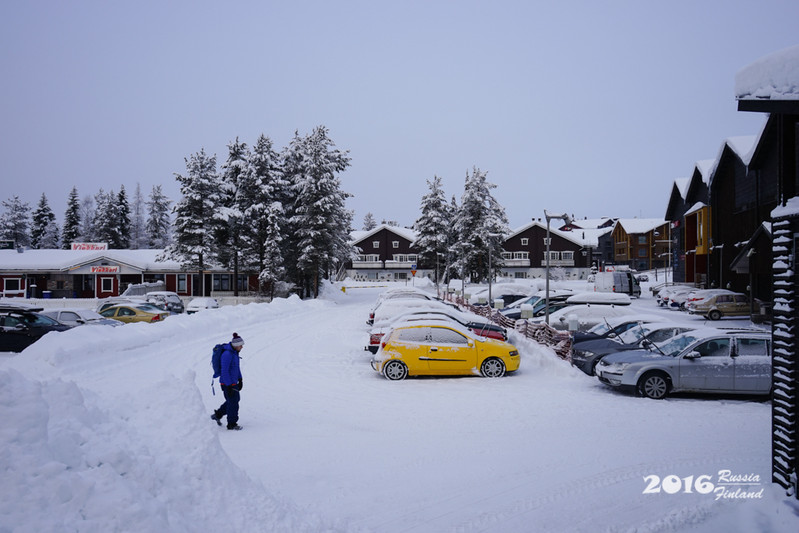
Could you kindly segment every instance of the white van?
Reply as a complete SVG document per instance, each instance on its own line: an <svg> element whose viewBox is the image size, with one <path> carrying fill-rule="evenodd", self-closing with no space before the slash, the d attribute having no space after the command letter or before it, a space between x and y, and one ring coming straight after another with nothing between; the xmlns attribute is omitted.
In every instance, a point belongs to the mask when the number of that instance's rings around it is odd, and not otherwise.
<svg viewBox="0 0 799 533"><path fill-rule="evenodd" d="M632 271L617 271L615 272L601 272L597 273L594 283L594 290L597 292L609 292L622 293L634 297L640 297L641 293L640 285Z"/></svg>

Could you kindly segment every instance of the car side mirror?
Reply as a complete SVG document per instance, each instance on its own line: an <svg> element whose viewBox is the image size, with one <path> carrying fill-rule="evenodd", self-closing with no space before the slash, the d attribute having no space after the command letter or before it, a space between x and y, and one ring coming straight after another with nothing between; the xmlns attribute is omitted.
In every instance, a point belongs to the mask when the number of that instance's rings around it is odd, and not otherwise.
<svg viewBox="0 0 799 533"><path fill-rule="evenodd" d="M468 342L468 347L474 347L474 342L470 340Z"/></svg>
<svg viewBox="0 0 799 533"><path fill-rule="evenodd" d="M693 351L685 355L684 358L694 360L692 359L697 359L701 358L701 354L699 352Z"/></svg>
<svg viewBox="0 0 799 533"><path fill-rule="evenodd" d="M14 330L25 331L29 329L28 326L22 323L19 323L14 326Z"/></svg>

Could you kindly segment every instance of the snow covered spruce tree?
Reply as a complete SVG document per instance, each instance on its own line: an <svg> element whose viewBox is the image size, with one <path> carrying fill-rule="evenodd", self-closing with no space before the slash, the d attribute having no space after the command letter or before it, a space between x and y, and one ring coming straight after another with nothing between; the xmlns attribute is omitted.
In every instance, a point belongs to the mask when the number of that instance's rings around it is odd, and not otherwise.
<svg viewBox="0 0 799 533"><path fill-rule="evenodd" d="M77 188L73 186L68 198L66 211L64 217L64 224L61 237L62 247L65 249L70 249L73 242L79 241L80 237L80 205Z"/></svg>
<svg viewBox="0 0 799 533"><path fill-rule="evenodd" d="M320 278L329 278L333 270L353 256L354 250L349 242L353 213L344 207L348 194L342 191L338 174L349 166L350 160L346 152L337 150L325 127L320 125L308 136L301 138L296 134L284 156L284 170L290 182L294 196L292 215L290 219L290 248L296 251L292 258L295 262L290 264L297 282L303 289L306 296L318 297Z"/></svg>
<svg viewBox="0 0 799 533"><path fill-rule="evenodd" d="M97 240L95 229L93 225L95 206L94 198L90 195L86 195L81 202L80 209L80 241L89 242Z"/></svg>
<svg viewBox="0 0 799 533"><path fill-rule="evenodd" d="M502 236L509 232L508 223L504 208L492 197L491 190L497 185L487 182L487 173L474 166L471 176L467 171L464 191L454 225L459 236L455 247L457 268L474 282L485 280L494 274L488 272L488 258L491 253L492 270L495 272L502 264Z"/></svg>
<svg viewBox="0 0 799 533"><path fill-rule="evenodd" d="M239 279L242 237L243 232L245 203L244 198L244 192L247 188L247 170L249 154L247 145L236 140L228 145L228 156L221 168L220 183L220 207L214 214L213 222L215 226L214 237L217 247L217 258L222 265L232 269L234 275L233 292L235 297L239 295Z"/></svg>
<svg viewBox="0 0 799 533"><path fill-rule="evenodd" d="M206 295L204 270L209 261L214 259L214 251L213 226L210 222L220 205L219 182L216 166L216 156L208 156L203 149L186 160L187 175L175 174L176 180L180 183L182 198L174 207L173 211L175 215L174 236L173 243L166 247L161 257L180 262L184 268L198 270L201 287L201 293Z"/></svg>
<svg viewBox="0 0 799 533"><path fill-rule="evenodd" d="M147 217L144 229L146 246L152 249L159 249L166 248L171 240L171 226L170 213L171 201L163 194L161 185L154 185L146 202L147 212Z"/></svg>
<svg viewBox="0 0 799 533"><path fill-rule="evenodd" d="M0 239L14 241L16 247L24 247L30 245L30 204L21 201L16 195L1 203L5 211L0 216Z"/></svg>
<svg viewBox="0 0 799 533"><path fill-rule="evenodd" d="M451 223L450 216L450 211L446 201L440 177L434 176L433 181L427 180L429 191L422 199L421 206L421 216L414 222L414 228L417 233L416 247L418 248L421 261L425 268L435 268L435 283L439 284L439 277L440 267L446 269L447 263L447 250L449 243L448 234Z"/></svg>
<svg viewBox="0 0 799 533"><path fill-rule="evenodd" d="M31 247L37 249L58 249L59 230L55 215L50 207L45 193L43 193L36 208L33 212L31 231Z"/></svg>
<svg viewBox="0 0 799 533"><path fill-rule="evenodd" d="M141 190L141 186L137 182L130 210L130 215L129 248L134 249L140 249L146 246L145 229L144 206L144 199Z"/></svg>
<svg viewBox="0 0 799 533"><path fill-rule="evenodd" d="M130 206L125 189L124 184L121 187L116 199L116 206L117 216L115 222L115 236L117 240L113 244L115 249L126 249L130 248L130 229L131 224L130 215Z"/></svg>
<svg viewBox="0 0 799 533"><path fill-rule="evenodd" d="M362 227L363 231L370 231L378 226L372 213L368 212L364 217Z"/></svg>
<svg viewBox="0 0 799 533"><path fill-rule="evenodd" d="M286 227L284 205L288 203L290 196L288 182L284 179L279 157L270 138L262 134L252 149L249 157L241 201L245 222L241 238L241 244L246 253L246 268L258 271L261 288L268 286L273 297L275 284L284 278L285 274L283 253L281 246L283 241L282 228Z"/></svg>
<svg viewBox="0 0 799 533"><path fill-rule="evenodd" d="M115 249L119 249L119 244L121 240L119 233L119 227L117 220L119 213L118 207L119 207L117 194L112 191L106 192L101 188L95 196L94 199L96 205L92 220L92 224L94 232L94 237L97 241L107 243L109 248Z"/></svg>

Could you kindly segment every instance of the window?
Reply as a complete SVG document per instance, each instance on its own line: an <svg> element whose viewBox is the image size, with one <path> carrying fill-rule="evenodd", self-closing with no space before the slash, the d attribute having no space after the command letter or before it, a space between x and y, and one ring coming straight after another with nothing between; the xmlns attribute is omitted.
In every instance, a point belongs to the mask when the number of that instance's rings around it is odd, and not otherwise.
<svg viewBox="0 0 799 533"><path fill-rule="evenodd" d="M560 252L556 251L550 251L549 254L549 258L550 262L553 261L558 261L560 257ZM547 255L546 250L543 254L543 260L546 261L547 259Z"/></svg>
<svg viewBox="0 0 799 533"><path fill-rule="evenodd" d="M392 241L392 248L397 249L399 248L399 241Z"/></svg>
<svg viewBox="0 0 799 533"><path fill-rule="evenodd" d="M60 321L65 322L63 321L76 322L80 319L80 316L76 313L67 311L63 311L65 312L60 313L59 317Z"/></svg>
<svg viewBox="0 0 799 533"><path fill-rule="evenodd" d="M380 259L379 254L362 254L358 256L357 261L362 262L376 262L380 261Z"/></svg>
<svg viewBox="0 0 799 533"><path fill-rule="evenodd" d="M749 339L744 338L738 339L737 350L737 355L741 356L748 355L761 356L768 357L769 355L768 343L766 339Z"/></svg>
<svg viewBox="0 0 799 533"><path fill-rule="evenodd" d="M647 255L647 249L645 248L639 248L638 251L638 257L641 258L646 257Z"/></svg>
<svg viewBox="0 0 799 533"><path fill-rule="evenodd" d="M373 241L373 248L375 249L379 249L380 245L379 241Z"/></svg>
<svg viewBox="0 0 799 533"><path fill-rule="evenodd" d="M548 246L546 245L551 244L551 238L544 238L543 241L544 246Z"/></svg>
<svg viewBox="0 0 799 533"><path fill-rule="evenodd" d="M639 235L638 238L638 244L647 244L647 237L644 235Z"/></svg>
<svg viewBox="0 0 799 533"><path fill-rule="evenodd" d="M421 343L426 341L427 339L429 328L423 327L419 327L415 328L399 329L397 340L401 342L406 342Z"/></svg>
<svg viewBox="0 0 799 533"><path fill-rule="evenodd" d="M114 291L113 290L113 285L114 278L107 277L103 277L102 279L101 277L101 292L105 293Z"/></svg>
<svg viewBox="0 0 799 533"><path fill-rule="evenodd" d="M19 291L21 284L21 278L5 278L4 281L4 291Z"/></svg>
<svg viewBox="0 0 799 533"><path fill-rule="evenodd" d="M694 351L699 352L702 357L725 357L729 355L729 346L730 342L729 339L713 339L697 346Z"/></svg>
<svg viewBox="0 0 799 533"><path fill-rule="evenodd" d="M432 344L444 344L467 345L469 340L463 335L451 329L438 327L431 328L431 340Z"/></svg>
<svg viewBox="0 0 799 533"><path fill-rule="evenodd" d="M573 261L573 251L565 251L561 252L561 259L565 261Z"/></svg>
<svg viewBox="0 0 799 533"><path fill-rule="evenodd" d="M514 277L517 279L526 279L527 277L527 273L525 272L516 272Z"/></svg>
<svg viewBox="0 0 799 533"><path fill-rule="evenodd" d="M529 238L521 238L521 245L523 246L527 246L529 243Z"/></svg>
<svg viewBox="0 0 799 533"><path fill-rule="evenodd" d="M187 289L187 275L185 274L178 274L177 277L177 292L180 292L185 293Z"/></svg>

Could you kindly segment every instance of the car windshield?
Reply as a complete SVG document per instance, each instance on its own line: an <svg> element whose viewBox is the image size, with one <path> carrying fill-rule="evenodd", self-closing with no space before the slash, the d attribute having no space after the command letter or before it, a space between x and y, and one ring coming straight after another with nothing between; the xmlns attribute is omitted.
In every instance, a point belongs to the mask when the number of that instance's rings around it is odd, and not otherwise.
<svg viewBox="0 0 799 533"><path fill-rule="evenodd" d="M690 344L697 340L696 335L686 334L679 335L671 339L659 346L661 352L667 356L674 357L678 355Z"/></svg>
<svg viewBox="0 0 799 533"><path fill-rule="evenodd" d="M155 313L157 314L163 311L163 310L153 306L144 304L143 304L135 306L136 308L137 309L146 312L151 313Z"/></svg>
<svg viewBox="0 0 799 533"><path fill-rule="evenodd" d="M20 319L30 326L50 326L60 324L55 320L46 316L38 314L25 314L20 317Z"/></svg>
<svg viewBox="0 0 799 533"><path fill-rule="evenodd" d="M588 332L598 335L603 335L609 331L610 331L610 327L607 323L603 321L595 326L588 330Z"/></svg>
<svg viewBox="0 0 799 533"><path fill-rule="evenodd" d="M650 332L650 330L644 326L640 325L637 325L633 327L622 333L618 337L618 339L625 344L631 344L636 343L642 338Z"/></svg>

